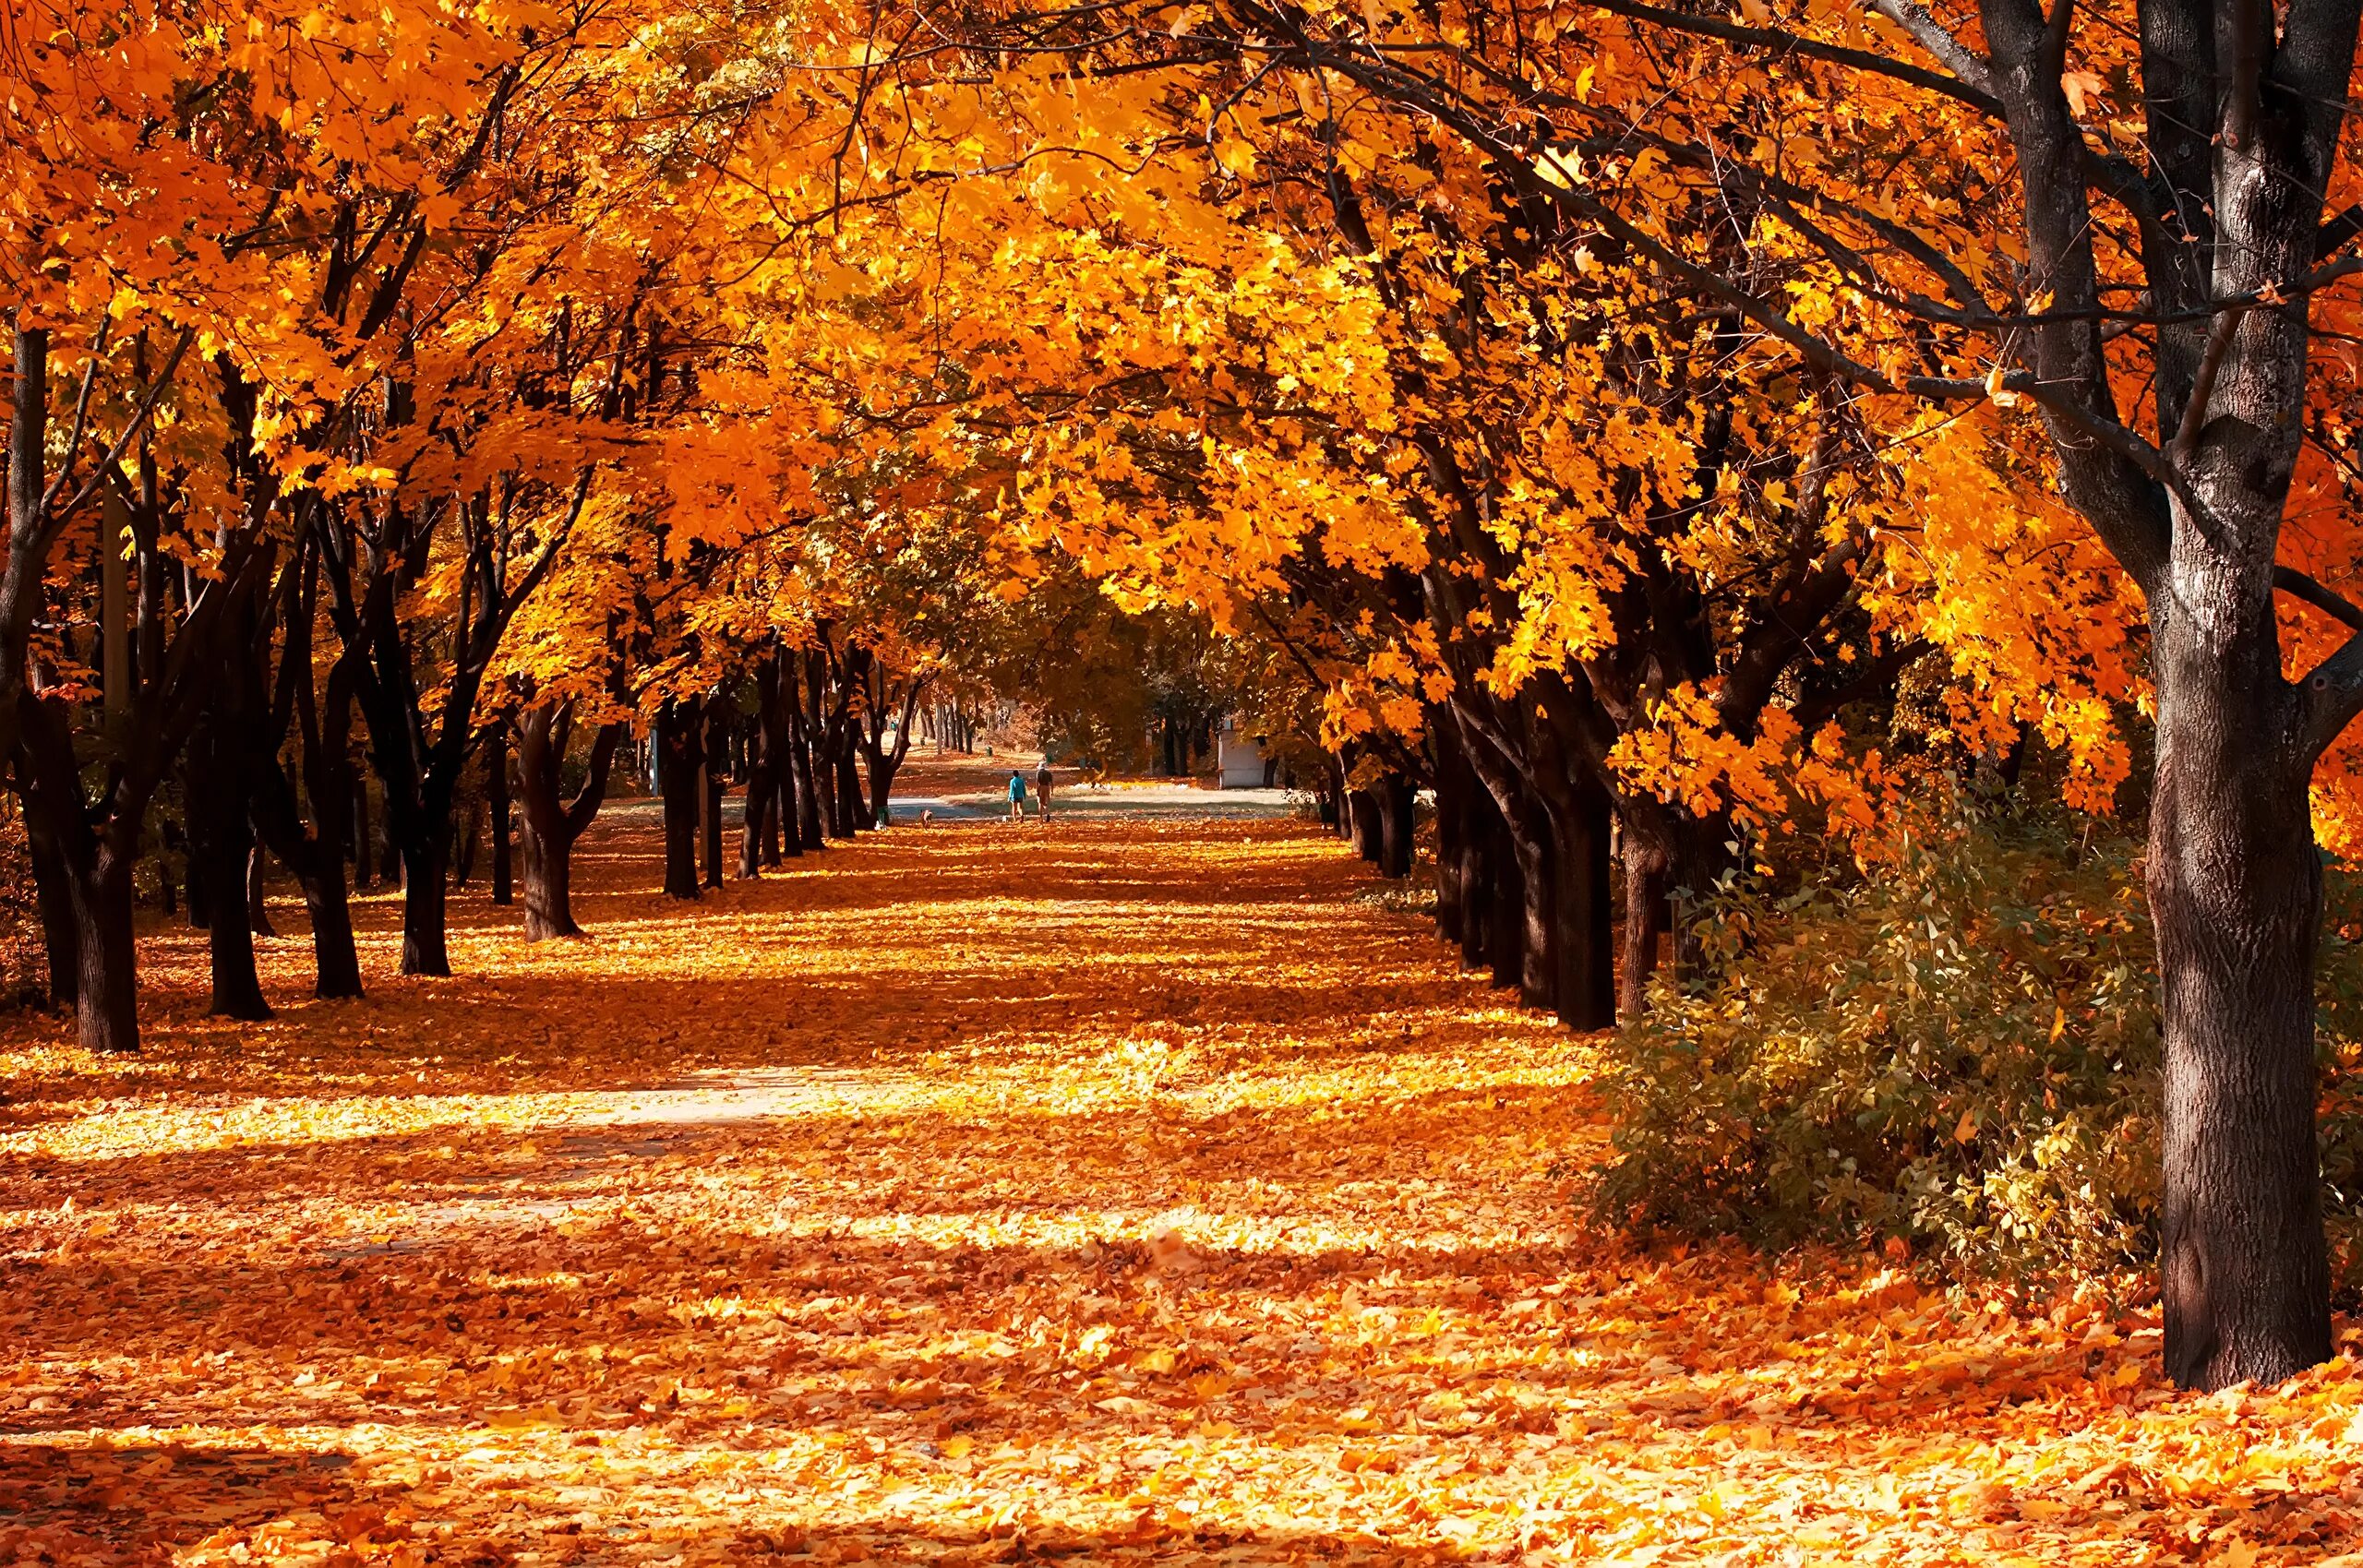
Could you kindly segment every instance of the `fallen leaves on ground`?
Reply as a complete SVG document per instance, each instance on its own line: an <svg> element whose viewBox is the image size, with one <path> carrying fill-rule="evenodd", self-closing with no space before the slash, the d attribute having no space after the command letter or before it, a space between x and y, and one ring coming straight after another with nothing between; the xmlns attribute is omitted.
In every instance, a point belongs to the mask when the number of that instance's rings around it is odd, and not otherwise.
<svg viewBox="0 0 2363 1568"><path fill-rule="evenodd" d="M202 940L176 928L151 932L153 1046L138 1063L81 1059L25 1020L0 1066L0 1561L284 1564L1445 1561L1649 1563L2316 1563L2354 1545L2363 1503L2363 1370L2350 1356L2284 1387L2200 1398L2158 1385L2155 1320L2096 1291L2038 1305L1925 1287L1879 1261L1654 1250L1582 1227L1574 1196L1601 1138L1585 1047L1457 969L1334 843L1291 824L1149 820L898 830L682 907L654 897L653 819L628 807L585 842L584 942L522 946L510 913L462 897L450 982L396 979L392 900L364 904L369 1000L308 1002L301 937L264 944L277 1020L244 1028L202 1021Z"/></svg>

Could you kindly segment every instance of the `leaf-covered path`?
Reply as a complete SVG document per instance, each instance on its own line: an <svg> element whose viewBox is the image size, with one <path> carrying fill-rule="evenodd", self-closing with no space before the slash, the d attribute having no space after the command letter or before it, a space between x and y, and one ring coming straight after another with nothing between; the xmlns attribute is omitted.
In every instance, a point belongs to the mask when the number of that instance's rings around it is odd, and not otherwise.
<svg viewBox="0 0 2363 1568"><path fill-rule="evenodd" d="M451 982L395 980L391 901L365 904L370 1000L308 1003L302 938L265 943L278 1021L255 1028L204 1021L200 938L156 932L151 1052L129 1065L78 1059L20 1023L0 1086L0 1562L523 1563L1119 1562L2314 1562L2346 1549L2363 1514L2363 1380L2350 1357L2285 1390L2191 1399L2154 1384L2154 1324L2091 1299L2011 1311L1858 1263L1651 1251L1579 1225L1575 1199L1602 1141L1585 1049L1467 976L1330 842L1290 824L1129 820L901 830L686 908L654 898L653 843L637 817L586 841L585 943L522 947L509 913L462 900Z"/></svg>

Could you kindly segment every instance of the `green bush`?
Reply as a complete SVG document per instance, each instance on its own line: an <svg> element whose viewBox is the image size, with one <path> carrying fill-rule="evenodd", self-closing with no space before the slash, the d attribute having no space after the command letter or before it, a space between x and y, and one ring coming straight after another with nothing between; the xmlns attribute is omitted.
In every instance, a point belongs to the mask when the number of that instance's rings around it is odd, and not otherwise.
<svg viewBox="0 0 2363 1568"><path fill-rule="evenodd" d="M1898 1239L1962 1274L2029 1276L2117 1267L2151 1257L2157 1239L2160 1051L2153 947L2132 838L2065 812L1953 805L1901 841L1896 857L1850 884L1776 899L1757 884L1728 884L1708 902L1697 932L1703 957L1686 984L1657 983L1648 1017L1612 1037L1605 1080L1614 1149L1594 1195L1606 1218L1684 1232L1737 1234L1768 1245ZM2363 885L2333 872L2321 966L2322 1158L2335 1275L2347 1299L2363 1292Z"/></svg>
<svg viewBox="0 0 2363 1568"><path fill-rule="evenodd" d="M1600 1206L1619 1219L1690 1231L1734 1232L1766 1243L1900 1237L1971 1272L2026 1273L2057 1265L2099 1268L2135 1259L2154 1245L2159 1050L2148 929L2129 842L2047 813L2003 813L1960 808L1901 841L1895 859L1852 886L1774 900L1752 885L1728 885L1707 905L1700 935L1706 957L1691 985L1658 984L1648 1017L1614 1037L1608 1083L1616 1152L1597 1190Z"/></svg>

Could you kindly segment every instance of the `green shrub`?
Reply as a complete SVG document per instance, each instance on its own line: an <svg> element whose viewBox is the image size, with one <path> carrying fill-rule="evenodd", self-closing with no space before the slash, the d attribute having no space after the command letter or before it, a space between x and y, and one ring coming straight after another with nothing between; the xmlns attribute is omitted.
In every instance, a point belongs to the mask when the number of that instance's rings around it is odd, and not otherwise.
<svg viewBox="0 0 2363 1568"><path fill-rule="evenodd" d="M1766 1243L1901 1237L1967 1271L2022 1274L2054 1266L2106 1267L2141 1256L2154 1244L2159 1049L2149 934L2129 841L2048 813L2003 813L1958 808L1901 841L1895 859L1852 886L1773 901L1755 886L1725 886L1704 914L1702 976L1686 986L1659 983L1649 1016L1614 1038L1608 1081L1616 1153L1599 1183L1599 1204L1619 1219L1685 1230L1739 1233Z"/></svg>
<svg viewBox="0 0 2363 1568"><path fill-rule="evenodd" d="M2138 870L2139 844L2120 832L2059 812L1951 806L1901 840L1895 858L1851 884L1776 899L1757 884L1728 884L1708 902L1698 934L1703 959L1688 984L1657 983L1649 1017L1613 1036L1605 1082L1615 1149L1594 1194L1607 1218L1685 1232L1737 1234L1768 1245L1898 1239L1964 1274L2020 1276L2103 1270L2146 1260L2155 1250L2161 1056L2152 940ZM2322 1165L2335 1278L2345 1300L2363 1299L2363 882L2333 870L2320 975Z"/></svg>

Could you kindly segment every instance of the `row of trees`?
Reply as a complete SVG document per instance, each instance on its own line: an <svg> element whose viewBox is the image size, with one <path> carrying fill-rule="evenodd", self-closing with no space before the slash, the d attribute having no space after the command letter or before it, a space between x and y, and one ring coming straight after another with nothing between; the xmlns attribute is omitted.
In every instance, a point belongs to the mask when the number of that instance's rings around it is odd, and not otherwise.
<svg viewBox="0 0 2363 1568"><path fill-rule="evenodd" d="M564 929L563 849L599 792L558 798L569 754L595 778L629 722L654 737L668 804L667 887L692 892L723 736L745 728L752 859L875 814L922 679L954 667L1101 724L1050 669L1071 646L1122 652L1203 616L1259 730L1316 746L1341 821L1400 870L1415 789L1435 792L1440 918L1469 954L1581 1028L1647 1006L1651 969L1685 952L1678 896L1710 890L1778 835L1813 832L1875 856L1879 826L1932 768L2017 769L2033 741L2079 806L2147 808L2167 1044L2165 1261L2171 1370L2194 1384L2279 1376L2328 1353L2309 988L2320 911L2315 826L2349 849L2363 615L2347 602L2353 376L2316 342L2348 332L2344 103L2355 60L2355 0L2217 16L2173 0L2036 12L2031 0L1721 16L1650 5L1277 7L1256 0L890 11L819 0L755 16L635 0L580 11L398 0L357 17L276 0L37 1L7 17L0 68L24 117L0 172L0 266L14 325L7 567L0 581L0 735L75 952L85 1040L130 1042L128 888L161 795L178 792L206 887L233 887L257 832L298 876L342 976L341 868L359 745L404 867L406 969L438 972L454 797L489 734L513 735L540 928ZM223 918L216 965L243 990L242 935Z"/></svg>

